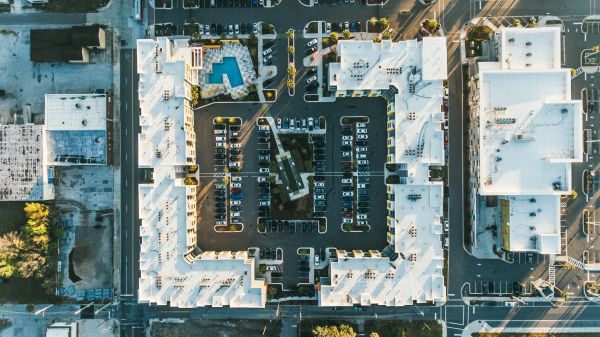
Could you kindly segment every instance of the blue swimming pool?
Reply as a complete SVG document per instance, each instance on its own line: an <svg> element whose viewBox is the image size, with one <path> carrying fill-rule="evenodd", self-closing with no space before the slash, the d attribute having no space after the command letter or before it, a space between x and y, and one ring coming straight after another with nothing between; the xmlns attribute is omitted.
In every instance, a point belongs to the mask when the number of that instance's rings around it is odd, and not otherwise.
<svg viewBox="0 0 600 337"><path fill-rule="evenodd" d="M239 68L235 57L223 57L223 63L212 63L213 72L209 74L208 82L211 84L223 84L223 74L226 74L232 87L236 87L243 84L243 80L241 72Z"/></svg>

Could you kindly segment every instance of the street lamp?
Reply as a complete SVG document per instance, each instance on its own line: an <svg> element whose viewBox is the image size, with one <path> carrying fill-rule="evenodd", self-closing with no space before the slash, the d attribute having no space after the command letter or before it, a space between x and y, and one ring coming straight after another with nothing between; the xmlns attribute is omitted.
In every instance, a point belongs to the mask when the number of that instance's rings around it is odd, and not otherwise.
<svg viewBox="0 0 600 337"><path fill-rule="evenodd" d="M45 311L51 307L55 305L52 305L54 304L50 305L39 310L34 313L35 315L39 315L41 313L43 317L45 312Z"/></svg>

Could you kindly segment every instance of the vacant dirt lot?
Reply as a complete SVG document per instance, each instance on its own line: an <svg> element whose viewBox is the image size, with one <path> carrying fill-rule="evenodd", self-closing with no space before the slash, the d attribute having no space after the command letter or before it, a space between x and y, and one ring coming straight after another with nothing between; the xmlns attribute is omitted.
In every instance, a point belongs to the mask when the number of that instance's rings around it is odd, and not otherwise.
<svg viewBox="0 0 600 337"><path fill-rule="evenodd" d="M151 331L150 335L153 337L191 337L200 335L206 337L257 337L261 336L272 337L276 337L280 336L281 328L281 323L278 321L246 320L188 320L183 323L177 323L155 322L151 323Z"/></svg>

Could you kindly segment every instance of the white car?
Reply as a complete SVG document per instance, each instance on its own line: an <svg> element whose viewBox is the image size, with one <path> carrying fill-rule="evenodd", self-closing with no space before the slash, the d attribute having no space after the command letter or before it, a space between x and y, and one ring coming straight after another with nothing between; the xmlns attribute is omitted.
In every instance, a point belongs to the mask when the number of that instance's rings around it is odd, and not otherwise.
<svg viewBox="0 0 600 337"><path fill-rule="evenodd" d="M353 192L351 191L345 191L347 192L343 192L342 195L344 197L351 197L353 196Z"/></svg>
<svg viewBox="0 0 600 337"><path fill-rule="evenodd" d="M358 134L357 137L358 140L364 140L368 139L368 135L366 134Z"/></svg>
<svg viewBox="0 0 600 337"><path fill-rule="evenodd" d="M222 136L216 136L215 139L215 141L219 142L223 142L226 141L226 138Z"/></svg>
<svg viewBox="0 0 600 337"><path fill-rule="evenodd" d="M290 128L291 130L295 130L295 118L291 118L290 121Z"/></svg>
<svg viewBox="0 0 600 337"><path fill-rule="evenodd" d="M229 162L229 167L233 167L240 168L241 166L239 162Z"/></svg>
<svg viewBox="0 0 600 337"><path fill-rule="evenodd" d="M365 159L367 158L367 154L365 153L360 153L358 154L357 155L357 159Z"/></svg>
<svg viewBox="0 0 600 337"><path fill-rule="evenodd" d="M232 182L240 182L242 181L242 177L240 176L232 176L231 179Z"/></svg>
<svg viewBox="0 0 600 337"><path fill-rule="evenodd" d="M259 204L259 206L270 206L270 201L260 201Z"/></svg>
<svg viewBox="0 0 600 337"><path fill-rule="evenodd" d="M230 137L237 137L239 136L239 132L237 131L233 132L232 132Z"/></svg>
<svg viewBox="0 0 600 337"><path fill-rule="evenodd" d="M444 225L445 231L448 231L449 229L449 222L448 220L444 220Z"/></svg>
<svg viewBox="0 0 600 337"><path fill-rule="evenodd" d="M350 141L342 141L342 146L346 145L350 145L353 143Z"/></svg>
<svg viewBox="0 0 600 337"><path fill-rule="evenodd" d="M358 223L358 225L363 226L364 226L368 225L368 221L366 220L359 220Z"/></svg>
<svg viewBox="0 0 600 337"><path fill-rule="evenodd" d="M350 152L342 152L342 157L351 157L352 155L352 153Z"/></svg>
<svg viewBox="0 0 600 337"><path fill-rule="evenodd" d="M366 152L368 151L367 147L357 147L356 150L358 152Z"/></svg>
<svg viewBox="0 0 600 337"><path fill-rule="evenodd" d="M265 56L272 52L273 51L272 48L267 48L269 49L263 50L263 56Z"/></svg>
<svg viewBox="0 0 600 337"><path fill-rule="evenodd" d="M258 34L258 23L253 23L253 33L254 35Z"/></svg>
<svg viewBox="0 0 600 337"><path fill-rule="evenodd" d="M236 35L240 34L240 31L239 24L235 24L235 29L234 27L235 33Z"/></svg>
<svg viewBox="0 0 600 337"><path fill-rule="evenodd" d="M268 173L270 172L269 168L259 168L259 172L262 173Z"/></svg>
<svg viewBox="0 0 600 337"><path fill-rule="evenodd" d="M226 186L223 184L217 184L216 186L215 184L215 189L219 190L220 189L226 189Z"/></svg>
<svg viewBox="0 0 600 337"><path fill-rule="evenodd" d="M239 217L241 216L241 212L232 212L231 215L233 217Z"/></svg>
<svg viewBox="0 0 600 337"><path fill-rule="evenodd" d="M225 143L223 142L218 142L214 144L216 145L214 146L219 147L225 147Z"/></svg>
<svg viewBox="0 0 600 337"><path fill-rule="evenodd" d="M214 132L215 135L225 134L226 132L226 130L224 129L215 129Z"/></svg>
<svg viewBox="0 0 600 337"><path fill-rule="evenodd" d="M277 269L277 267L273 265L268 265L270 266L266 266L266 271L276 271Z"/></svg>
<svg viewBox="0 0 600 337"><path fill-rule="evenodd" d="M242 183L232 183L230 184L231 188L240 188L242 187L241 184Z"/></svg>
<svg viewBox="0 0 600 337"><path fill-rule="evenodd" d="M362 183L360 184L359 185L358 183L357 188L362 189L364 189L368 187L368 184Z"/></svg>
<svg viewBox="0 0 600 337"><path fill-rule="evenodd" d="M314 199L317 200L323 200L325 199L325 195L321 194L318 194L314 196Z"/></svg>
<svg viewBox="0 0 600 337"><path fill-rule="evenodd" d="M352 184L352 179L350 178L346 179L342 179L342 184Z"/></svg>
<svg viewBox="0 0 600 337"><path fill-rule="evenodd" d="M317 42L317 39L313 39L309 41L306 45L308 47L312 47L312 46L317 44L318 40Z"/></svg>
<svg viewBox="0 0 600 337"><path fill-rule="evenodd" d="M267 182L267 177L258 177L257 180L259 182Z"/></svg>
<svg viewBox="0 0 600 337"><path fill-rule="evenodd" d="M328 22L326 24L326 34L330 34L331 32L331 24L332 23Z"/></svg>
<svg viewBox="0 0 600 337"><path fill-rule="evenodd" d="M318 266L320 261L320 257L319 255L315 255L314 258L315 267L316 266Z"/></svg>
<svg viewBox="0 0 600 337"><path fill-rule="evenodd" d="M315 187L324 187L325 185L325 183L323 182L316 182L314 183Z"/></svg>
<svg viewBox="0 0 600 337"><path fill-rule="evenodd" d="M226 225L226 221L224 220L219 220L221 221L217 221L216 224L217 225Z"/></svg>
<svg viewBox="0 0 600 337"><path fill-rule="evenodd" d="M369 163L369 161L367 160L358 160L358 164L361 165L368 165Z"/></svg>
<svg viewBox="0 0 600 337"><path fill-rule="evenodd" d="M306 80L307 85L308 84L309 84L317 80L317 76L316 75L314 75L310 77Z"/></svg>
<svg viewBox="0 0 600 337"><path fill-rule="evenodd" d="M357 123L356 126L358 128L366 128L366 123Z"/></svg>
<svg viewBox="0 0 600 337"><path fill-rule="evenodd" d="M365 134L367 133L367 129L365 128L357 128L357 134Z"/></svg>
<svg viewBox="0 0 600 337"><path fill-rule="evenodd" d="M352 218L343 218L342 224L343 223L351 223L353 222Z"/></svg>
<svg viewBox="0 0 600 337"><path fill-rule="evenodd" d="M205 34L204 30L204 26L201 24L199 24L199 29L198 33L199 35L203 35Z"/></svg>
<svg viewBox="0 0 600 337"><path fill-rule="evenodd" d="M241 148L241 144L239 143L233 143L235 144L231 144L231 148Z"/></svg>
<svg viewBox="0 0 600 337"><path fill-rule="evenodd" d="M281 118L277 118L276 121L277 128L280 129L282 128L282 120Z"/></svg>
<svg viewBox="0 0 600 337"><path fill-rule="evenodd" d="M352 136L344 136L343 135L342 140L347 140L351 141L353 138Z"/></svg>
<svg viewBox="0 0 600 337"><path fill-rule="evenodd" d="M361 220L365 220L369 217L368 216L367 214L358 214L357 217L357 219Z"/></svg>
<svg viewBox="0 0 600 337"><path fill-rule="evenodd" d="M237 206L241 205L241 200L231 200L231 202L230 202L232 206Z"/></svg>

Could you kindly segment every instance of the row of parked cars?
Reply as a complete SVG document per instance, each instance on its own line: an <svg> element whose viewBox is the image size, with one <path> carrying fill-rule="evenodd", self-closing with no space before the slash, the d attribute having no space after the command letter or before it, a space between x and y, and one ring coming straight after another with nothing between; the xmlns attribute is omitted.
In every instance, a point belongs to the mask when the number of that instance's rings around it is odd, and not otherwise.
<svg viewBox="0 0 600 337"><path fill-rule="evenodd" d="M269 125L258 125L258 140L259 148L257 152L258 160L258 164L260 176L257 178L258 182L258 201L259 199L258 216L261 217L270 218L271 214L270 215L271 205L270 184L268 179L270 160L270 145L269 141L270 135L270 129Z"/></svg>
<svg viewBox="0 0 600 337"><path fill-rule="evenodd" d="M344 174L342 181L342 201L343 223L355 223L359 226L364 226L369 225L369 177L360 175L356 177L348 173L353 171L353 163L356 162L356 168L358 172L364 172L369 170L368 149L368 139L366 123L362 122L343 125L342 130L342 170ZM356 200L356 213L354 207Z"/></svg>
<svg viewBox="0 0 600 337"><path fill-rule="evenodd" d="M242 223L241 214L241 209L243 196L241 186L242 176L232 176L229 183L223 181L214 185L215 193L215 219L217 225L226 225L227 221L228 209L229 211L230 221L235 224Z"/></svg>
<svg viewBox="0 0 600 337"><path fill-rule="evenodd" d="M320 129L319 122L315 123L315 119L312 117L286 117L282 118L276 118L276 127L279 129L288 131L301 132L312 131Z"/></svg>
<svg viewBox="0 0 600 337"><path fill-rule="evenodd" d="M326 25L326 33L329 34L332 32L335 32L340 33L346 30L350 31L351 32L361 32L362 30L362 25L360 21L346 21L344 22L327 22Z"/></svg>
<svg viewBox="0 0 600 337"><path fill-rule="evenodd" d="M215 124L214 127L215 149L214 154L215 161L214 162L216 166L229 166L229 171L236 172L241 168L241 160L242 156L241 151L241 145L239 142L239 134L240 126L235 125L229 126L229 130L226 124Z"/></svg>
<svg viewBox="0 0 600 337"><path fill-rule="evenodd" d="M266 220L265 225L266 231L274 232L287 233L292 234L297 232L308 233L316 233L318 230L318 221L314 220Z"/></svg>
<svg viewBox="0 0 600 337"><path fill-rule="evenodd" d="M219 36L223 34L229 36L251 34L257 35L259 31L259 27L258 23L233 23L231 24L227 23L223 24L219 23L213 23L211 24L199 24L198 30L199 28L198 34L202 36Z"/></svg>

